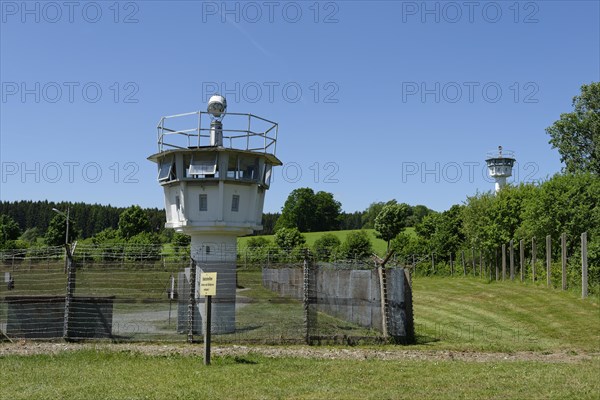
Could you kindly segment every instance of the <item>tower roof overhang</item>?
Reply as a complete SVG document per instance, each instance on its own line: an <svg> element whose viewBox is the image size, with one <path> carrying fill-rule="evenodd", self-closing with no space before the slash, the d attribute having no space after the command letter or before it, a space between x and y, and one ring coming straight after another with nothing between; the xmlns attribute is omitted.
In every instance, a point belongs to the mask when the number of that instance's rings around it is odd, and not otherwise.
<svg viewBox="0 0 600 400"><path fill-rule="evenodd" d="M158 163L160 159L170 155L179 154L217 153L223 153L241 155L245 155L255 157L262 157L270 164L276 166L280 166L284 164L274 155L269 153L223 147L221 146L201 146L199 147L179 148L171 149L154 154L148 157L147 159L153 162Z"/></svg>

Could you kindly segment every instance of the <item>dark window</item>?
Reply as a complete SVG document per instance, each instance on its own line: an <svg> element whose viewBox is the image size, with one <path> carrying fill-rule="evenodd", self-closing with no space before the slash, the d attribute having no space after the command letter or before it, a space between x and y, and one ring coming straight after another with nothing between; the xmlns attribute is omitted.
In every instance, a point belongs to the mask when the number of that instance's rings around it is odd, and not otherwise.
<svg viewBox="0 0 600 400"><path fill-rule="evenodd" d="M231 211L234 212L238 212L239 210L239 202L240 196L234 194L232 198L232 206Z"/></svg>
<svg viewBox="0 0 600 400"><path fill-rule="evenodd" d="M168 159L164 159L160 162L159 169L158 181L161 182L167 181L175 179L174 172L174 163L172 158Z"/></svg>
<svg viewBox="0 0 600 400"><path fill-rule="evenodd" d="M200 194L199 197L199 211L207 211L207 205L208 207L207 200L207 194Z"/></svg>

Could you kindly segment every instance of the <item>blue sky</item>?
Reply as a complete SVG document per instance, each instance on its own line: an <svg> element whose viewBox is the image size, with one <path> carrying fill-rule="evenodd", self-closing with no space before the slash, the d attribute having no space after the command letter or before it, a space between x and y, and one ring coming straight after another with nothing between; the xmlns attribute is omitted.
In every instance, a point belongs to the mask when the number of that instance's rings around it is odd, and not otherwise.
<svg viewBox="0 0 600 400"><path fill-rule="evenodd" d="M514 175L517 182L544 179L561 170L558 152L550 147L545 129L563 113L571 110L571 102L582 84L600 80L600 7L598 1L394 2L389 1L291 2L209 2L193 1L71 2L1 2L0 77L2 88L0 124L1 200L68 200L127 206L163 207L162 191L156 181L156 166L145 158L156 151L156 125L161 116L205 109L207 97L217 88L227 96L230 111L256 114L280 123L277 155L282 161L266 200L265 211L279 211L290 191L301 186L332 192L346 211L364 210L371 202L393 199L443 210L479 191L493 190L493 184L485 174L485 154L500 145L515 152L518 163Z"/></svg>

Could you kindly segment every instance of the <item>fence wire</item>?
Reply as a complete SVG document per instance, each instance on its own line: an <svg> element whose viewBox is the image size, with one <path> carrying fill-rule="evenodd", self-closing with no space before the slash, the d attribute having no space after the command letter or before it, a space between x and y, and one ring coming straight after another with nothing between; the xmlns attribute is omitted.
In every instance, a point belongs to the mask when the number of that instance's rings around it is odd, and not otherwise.
<svg viewBox="0 0 600 400"><path fill-rule="evenodd" d="M5 253L0 256L0 270L5 282L0 287L0 335L11 340L19 338L40 339L106 339L116 341L202 341L201 317L204 301L195 286L191 298L189 249L172 249L167 253L141 246L125 250L96 246L77 246L72 259L72 297L68 296L67 282L69 276L64 248L58 247L36 251ZM306 262L290 252L273 253L270 264L241 263L238 256L237 269L234 262L230 275L220 273L220 284L235 287L235 298L213 300L213 317L217 308L222 310L215 315L233 314L233 328L212 336L214 343L256 343L275 344L325 341L346 343L360 341L383 341L381 316L372 317L372 313L381 312L378 281L373 281L373 263L350 261L311 264L316 274L306 282ZM352 273L355 290L339 279L327 283L326 271L336 271L349 278ZM268 281L268 271L283 271L292 281ZM210 270L211 264L198 262L198 270ZM217 319L213 319L213 327L229 323Z"/></svg>

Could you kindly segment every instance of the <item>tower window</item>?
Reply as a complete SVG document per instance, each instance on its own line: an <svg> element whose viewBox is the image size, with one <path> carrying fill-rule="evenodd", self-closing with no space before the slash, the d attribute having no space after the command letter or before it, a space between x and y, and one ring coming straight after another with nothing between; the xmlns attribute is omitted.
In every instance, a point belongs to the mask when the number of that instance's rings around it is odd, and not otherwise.
<svg viewBox="0 0 600 400"><path fill-rule="evenodd" d="M254 157L240 157L239 162L239 174L238 179L254 181L258 181L258 168L259 164L258 162L258 158Z"/></svg>
<svg viewBox="0 0 600 400"><path fill-rule="evenodd" d="M200 194L199 197L199 211L207 211L207 194Z"/></svg>
<svg viewBox="0 0 600 400"><path fill-rule="evenodd" d="M176 209L179 210L180 210L181 207L180 198L181 197L177 196L175 198L176 205Z"/></svg>
<svg viewBox="0 0 600 400"><path fill-rule="evenodd" d="M174 163L172 158L165 158L160 162L159 166L159 170L158 181L163 182L175 179L175 168Z"/></svg>
<svg viewBox="0 0 600 400"><path fill-rule="evenodd" d="M200 177L204 178L208 177L212 177L216 174L217 166L217 156L212 154L196 154L198 155L193 155L190 164L188 171L188 175L195 177Z"/></svg>
<svg viewBox="0 0 600 400"><path fill-rule="evenodd" d="M265 164L264 171L264 177L263 182L265 186L269 187L272 174L272 165L268 164Z"/></svg>
<svg viewBox="0 0 600 400"><path fill-rule="evenodd" d="M231 211L234 212L238 212L239 210L239 202L240 196L234 194L232 198L232 204Z"/></svg>

